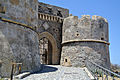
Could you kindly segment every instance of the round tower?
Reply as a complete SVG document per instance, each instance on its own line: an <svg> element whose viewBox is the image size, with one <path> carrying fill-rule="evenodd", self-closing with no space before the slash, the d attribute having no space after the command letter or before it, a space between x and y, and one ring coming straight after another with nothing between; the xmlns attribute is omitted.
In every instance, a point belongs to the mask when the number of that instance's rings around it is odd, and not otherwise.
<svg viewBox="0 0 120 80"><path fill-rule="evenodd" d="M91 60L95 62L100 65L105 67L108 68L110 67L109 51L109 47L108 28L108 23L106 19L99 16L92 16L92 18L91 19L89 15L83 15L81 19L77 19L79 18L76 16L71 16L67 18L64 19L62 34L62 46L61 61L61 65L70 66L77 66L84 67L85 65L85 60Z"/></svg>
<svg viewBox="0 0 120 80"><path fill-rule="evenodd" d="M12 65L14 65L14 72L15 74L18 73L19 70L18 65L19 67L18 63L22 63L21 68L21 72L30 71L28 72L33 72L37 71L41 69L40 59L39 42L38 38L38 34L34 31L36 26L37 26L38 20L38 0L0 0L0 62L1 60L0 67L0 77L10 77L11 73Z"/></svg>

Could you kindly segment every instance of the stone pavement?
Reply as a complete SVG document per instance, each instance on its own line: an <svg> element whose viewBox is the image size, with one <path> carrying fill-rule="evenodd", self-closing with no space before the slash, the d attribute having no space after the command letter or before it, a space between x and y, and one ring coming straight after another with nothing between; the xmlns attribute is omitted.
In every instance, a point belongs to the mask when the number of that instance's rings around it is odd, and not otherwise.
<svg viewBox="0 0 120 80"><path fill-rule="evenodd" d="M32 74L20 80L90 80L90 79L87 74L84 70L83 68L73 67L66 67L58 65L45 65L43 68L43 70L39 72Z"/></svg>

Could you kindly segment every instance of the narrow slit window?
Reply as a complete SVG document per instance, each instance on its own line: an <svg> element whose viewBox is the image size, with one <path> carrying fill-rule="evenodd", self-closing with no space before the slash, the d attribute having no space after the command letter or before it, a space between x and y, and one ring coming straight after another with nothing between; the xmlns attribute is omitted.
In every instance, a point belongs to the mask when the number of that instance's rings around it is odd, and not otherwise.
<svg viewBox="0 0 120 80"><path fill-rule="evenodd" d="M65 62L67 62L67 59L65 59Z"/></svg>

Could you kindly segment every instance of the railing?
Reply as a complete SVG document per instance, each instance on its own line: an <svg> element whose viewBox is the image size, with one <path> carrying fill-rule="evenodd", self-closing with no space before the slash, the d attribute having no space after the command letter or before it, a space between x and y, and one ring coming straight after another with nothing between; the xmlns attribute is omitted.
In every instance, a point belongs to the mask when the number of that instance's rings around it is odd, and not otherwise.
<svg viewBox="0 0 120 80"><path fill-rule="evenodd" d="M13 80L13 76L15 76L21 73L22 63L13 63L12 61L11 65L11 69L10 80ZM0 66L1 68L2 64L4 64L6 63L0 60ZM1 78L1 74L0 76ZM1 72L1 71L0 70L0 72ZM1 79L0 78L0 80L1 80Z"/></svg>
<svg viewBox="0 0 120 80"><path fill-rule="evenodd" d="M64 18L57 16L55 16L47 14L41 13L39 11L38 15L38 19L40 19L50 21L61 23L63 22Z"/></svg>
<svg viewBox="0 0 120 80"><path fill-rule="evenodd" d="M120 79L120 75L117 74L111 71L110 70L103 67L91 61L87 60L85 62L86 66L93 76L95 80L117 80ZM118 79L116 79L116 78L117 78Z"/></svg>
<svg viewBox="0 0 120 80"><path fill-rule="evenodd" d="M13 80L13 76L21 73L21 69L22 63L12 63L12 65L11 76L10 80Z"/></svg>

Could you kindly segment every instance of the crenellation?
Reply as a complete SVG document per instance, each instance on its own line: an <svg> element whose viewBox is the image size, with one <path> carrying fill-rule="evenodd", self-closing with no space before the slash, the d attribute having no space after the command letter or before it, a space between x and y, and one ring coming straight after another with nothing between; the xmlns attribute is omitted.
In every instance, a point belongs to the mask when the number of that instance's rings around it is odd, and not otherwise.
<svg viewBox="0 0 120 80"><path fill-rule="evenodd" d="M71 14L69 14L69 16L74 16Z"/></svg>
<svg viewBox="0 0 120 80"><path fill-rule="evenodd" d="M82 18L80 19L84 19L85 18L90 19L90 15L82 15Z"/></svg>
<svg viewBox="0 0 120 80"><path fill-rule="evenodd" d="M94 15L92 17L93 20L96 20L96 17L98 16Z"/></svg>
<svg viewBox="0 0 120 80"><path fill-rule="evenodd" d="M108 23L107 19L106 19L101 16L93 15L92 18L94 20L102 20L107 23Z"/></svg>

